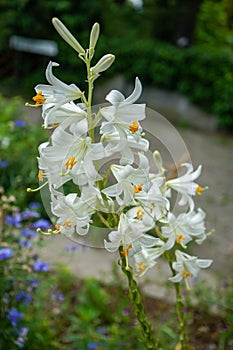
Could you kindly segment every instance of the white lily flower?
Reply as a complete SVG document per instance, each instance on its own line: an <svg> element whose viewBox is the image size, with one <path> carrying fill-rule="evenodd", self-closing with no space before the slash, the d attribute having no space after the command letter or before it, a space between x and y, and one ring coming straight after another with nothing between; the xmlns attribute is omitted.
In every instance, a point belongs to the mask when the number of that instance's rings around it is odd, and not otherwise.
<svg viewBox="0 0 233 350"><path fill-rule="evenodd" d="M194 208L194 203L192 198L190 197L199 194L200 194L203 189L194 181L200 176L201 172L201 166L200 164L194 172L192 164L188 163L185 163L181 165L185 167L186 167L187 171L184 175L174 179L168 180L166 183L167 188L170 188L176 191L181 194L181 198L179 202L179 205L184 205L188 203L190 207L191 212Z"/></svg>
<svg viewBox="0 0 233 350"><path fill-rule="evenodd" d="M91 220L91 216L96 210L97 197L100 195L98 189L91 187L93 188L86 188L82 193L79 198L76 193L72 193L65 196L58 192L51 189L52 195L52 201L51 206L52 212L57 218L56 229L66 236L72 238L76 232L81 235L84 235L88 232Z"/></svg>
<svg viewBox="0 0 233 350"><path fill-rule="evenodd" d="M131 148L138 150L146 152L149 148L149 141L144 138L140 134L130 132L127 128L118 123L103 122L99 131L104 135L100 138L102 142L107 142L105 149L107 156L111 156L117 152L121 153L122 157L120 160L120 164L132 164L134 161L134 154ZM139 127L139 133L141 132L141 127Z"/></svg>
<svg viewBox="0 0 233 350"><path fill-rule="evenodd" d="M72 101L63 105L59 108L57 108L51 113L49 113L54 104L45 104L42 106L43 112L43 116L45 123L46 126L53 125L57 126L55 125L62 123L63 123L63 127L65 127L65 122L67 127L68 126L73 123L75 123L85 118L87 118L87 114L86 113L80 106L81 105L77 105Z"/></svg>
<svg viewBox="0 0 233 350"><path fill-rule="evenodd" d="M43 112L42 110L42 115L45 120L45 126L46 127L48 126L47 121L50 117L51 112L52 113L63 105L71 101L78 99L82 96L82 93L78 87L74 84L67 85L53 75L52 70L53 67L59 66L59 64L54 62L50 61L47 67L46 72L46 78L50 85L40 84L35 87L37 94L33 99L40 104L45 105ZM48 112L48 107L50 109ZM45 116L47 117L46 120Z"/></svg>
<svg viewBox="0 0 233 350"><path fill-rule="evenodd" d="M173 268L177 273L176 275L168 279L171 281L175 283L179 283L184 277L187 282L186 281L187 284L189 278L197 277L201 268L207 268L211 265L212 261L213 260L207 259L199 259L195 256L191 256L185 253L178 250L177 249L175 253L176 257L176 262L173 262L172 266ZM187 286L189 289L188 285Z"/></svg>
<svg viewBox="0 0 233 350"><path fill-rule="evenodd" d="M135 194L135 198L140 204L144 209L148 215L150 215L153 220L159 220L165 215L168 209L169 211L170 204L168 200L163 194L161 190L162 187L164 183L164 178L160 176L156 176L149 181L148 181L141 191Z"/></svg>
<svg viewBox="0 0 233 350"><path fill-rule="evenodd" d="M101 191L106 195L110 197L116 197L116 200L119 205L127 205L135 203L134 195L142 190L144 185L149 181L149 163L147 158L143 154L139 153L139 161L140 159L139 165L136 169L130 165L112 165L111 168L112 172L118 183L114 185L108 187Z"/></svg>
<svg viewBox="0 0 233 350"><path fill-rule="evenodd" d="M138 222L132 220L123 213L122 212L119 222L118 226L118 230L110 232L108 237L110 242L105 240L104 243L106 250L110 252L114 252L118 250L120 246L123 246L123 250L128 257L129 250L138 251L143 246L151 247L157 243L159 239L155 237L143 233L142 225L138 225Z"/></svg>
<svg viewBox="0 0 233 350"><path fill-rule="evenodd" d="M52 145L45 148L44 150L44 154L48 161L55 162L60 162L60 175L65 176L68 174L72 177L76 170L81 167L90 182L99 180L102 178L98 173L95 168L93 161L101 159L105 156L105 152L102 143L92 143L90 138L85 136L88 127L86 118L79 122L75 124L70 125L69 132L60 127L55 130L51 137ZM71 170L75 170L72 173Z"/></svg>
<svg viewBox="0 0 233 350"><path fill-rule="evenodd" d="M158 247L149 248L145 247L142 246L140 251L133 255L135 261L134 266L135 264L135 270L137 275L141 277L142 276L147 272L149 268L151 268L157 264L157 260L164 252L163 243L164 242L160 241L157 243Z"/></svg>
<svg viewBox="0 0 233 350"><path fill-rule="evenodd" d="M106 96L106 100L112 104L112 106L101 108L100 112L104 118L108 121L113 122L124 123L128 125L132 123L134 120L138 121L145 118L145 104L134 104L135 101L137 101L141 94L142 88L140 80L136 77L135 83L135 87L133 93L126 99L123 94L117 90L113 90Z"/></svg>
<svg viewBox="0 0 233 350"><path fill-rule="evenodd" d="M168 250L172 248L176 243L180 244L184 249L190 241L194 239L200 245L206 238L205 230L206 230L204 221L206 216L205 212L199 208L196 213L194 210L187 213L181 213L176 217L173 213L168 213L166 222L168 226L164 226L161 228L163 237L168 238L168 240L165 245L165 249Z"/></svg>

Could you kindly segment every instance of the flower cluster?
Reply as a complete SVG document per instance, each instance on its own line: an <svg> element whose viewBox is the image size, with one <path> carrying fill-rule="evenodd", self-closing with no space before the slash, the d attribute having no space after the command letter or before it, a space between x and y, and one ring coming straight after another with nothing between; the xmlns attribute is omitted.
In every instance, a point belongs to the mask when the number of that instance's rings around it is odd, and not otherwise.
<svg viewBox="0 0 233 350"><path fill-rule="evenodd" d="M136 77L134 91L127 97L117 90L112 90L107 94L106 99L109 105L101 107L94 113L92 107L92 94L94 82L102 72L109 68L114 60L114 55L106 54L93 67L91 63L99 34L99 24L95 24L91 30L89 47L86 51L62 23L55 18L53 24L63 39L77 51L81 60L87 65L88 97L74 84L67 85L54 75L53 70L58 64L50 61L46 70L46 77L49 85L39 84L35 88L37 94L33 98L36 107L42 106L43 127L53 130L50 141L40 144L38 161L39 169L38 177L42 187L48 185L51 196L51 211L56 219L54 231L49 229L48 233L60 233L72 239L77 239L78 234L82 236L88 233L91 225L104 224L109 230L108 238L103 241L107 251L112 252L119 250L126 261L126 265L129 270L129 258L134 261L134 274L142 275L157 263L159 256L169 256L168 262L172 262L173 276L169 279L175 283L197 276L200 269L209 267L212 261L199 259L186 253L187 245L192 241L201 244L207 237L205 225L205 212L199 208L195 208L194 197L201 194L204 189L196 182L201 173L201 165L195 170L190 162L182 164L183 173L174 178L167 178L167 172L163 165L160 153L156 150L153 154L153 160L148 158L149 143L140 123L146 118L146 106L142 103L137 103L142 91L141 81ZM63 186L68 183L74 183L76 191L64 195ZM173 210L173 201L174 193L177 198L177 206L181 209L177 215Z"/></svg>

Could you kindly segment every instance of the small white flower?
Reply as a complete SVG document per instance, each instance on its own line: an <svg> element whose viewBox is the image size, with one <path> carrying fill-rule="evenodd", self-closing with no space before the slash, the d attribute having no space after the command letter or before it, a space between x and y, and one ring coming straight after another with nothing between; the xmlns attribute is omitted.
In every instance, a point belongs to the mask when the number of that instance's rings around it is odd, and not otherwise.
<svg viewBox="0 0 233 350"><path fill-rule="evenodd" d="M174 179L168 180L166 183L167 188L170 188L176 191L181 194L181 198L179 202L180 205L184 205L188 202L191 212L194 208L194 203L192 198L190 198L200 192L198 192L199 187L201 192L201 190L200 186L194 181L200 176L201 172L201 166L200 164L194 172L192 164L188 163L185 163L181 165L185 167L186 167L187 171L184 175Z"/></svg>
<svg viewBox="0 0 233 350"><path fill-rule="evenodd" d="M53 110L53 113L49 113L51 108L52 104L44 104L42 108L43 108L43 115L44 121L46 126L53 125L54 123L55 127L58 124L63 123L63 129L65 126L65 122L67 126L68 126L73 123L77 122L85 118L86 118L86 112L78 105L71 101L71 102L65 104L60 107Z"/></svg>
<svg viewBox="0 0 233 350"><path fill-rule="evenodd" d="M82 193L79 198L76 193L72 193L65 196L63 194L56 191L51 188L52 195L51 198L52 200L51 205L52 213L58 218L56 224L56 229L60 231L64 235L70 238L72 238L76 232L81 235L85 235L89 229L92 214L96 211L96 206L97 200L99 193L98 189L91 187L93 188L86 188Z"/></svg>
<svg viewBox="0 0 233 350"><path fill-rule="evenodd" d="M131 148L146 152L149 148L149 141L144 138L140 135L136 133L131 133L128 128L122 127L122 125L118 123L109 123L103 122L99 132L103 134L101 141L107 143L105 149L107 156L111 156L117 152L121 153L122 157L120 160L120 164L132 164L134 161L134 154ZM141 131L141 127L139 127L139 134Z"/></svg>
<svg viewBox="0 0 233 350"><path fill-rule="evenodd" d="M139 153L139 161L140 159L139 165L136 169L130 165L112 165L111 168L112 172L118 183L114 185L108 187L102 191L106 195L110 197L116 197L116 200L119 205L129 205L130 203L134 204L134 195L142 190L144 185L149 181L149 163L147 159L143 154Z"/></svg>
<svg viewBox="0 0 233 350"><path fill-rule="evenodd" d="M157 260L164 252L163 244L162 241L158 241L160 242L157 242L158 247L149 248L145 247L142 246L140 251L133 255L135 262L135 266L136 274L141 277L142 276L147 272L149 268L151 268L157 264Z"/></svg>
<svg viewBox="0 0 233 350"><path fill-rule="evenodd" d="M175 283L176 283L180 282L183 278L186 280L190 278L197 277L201 268L207 268L211 265L212 261L213 260L205 259L199 259L195 256L191 256L185 253L178 250L177 249L175 253L176 257L176 262L173 262L172 266L173 268L177 273L176 275L168 279L171 281Z"/></svg>
<svg viewBox="0 0 233 350"><path fill-rule="evenodd" d="M145 118L145 104L134 104L135 100L136 102L140 96L142 91L142 87L139 79L137 77L135 83L135 87L133 93L126 99L123 94L117 90L113 90L106 96L106 100L110 102L112 106L102 108L100 112L107 121L112 122L124 123L128 125L132 123L134 119L138 121Z"/></svg>
<svg viewBox="0 0 233 350"><path fill-rule="evenodd" d="M46 78L50 85L40 84L35 87L35 89L38 95L43 96L44 101L43 104L44 108L42 111L42 115L45 120L45 127L47 127L47 121L50 117L50 114L63 105L71 101L78 99L82 96L82 93L78 87L74 84L67 85L53 75L52 70L53 67L59 66L59 64L54 62L50 61L47 67L46 72ZM46 114L46 120L44 114ZM48 112L48 107L50 109ZM36 96L34 99L36 100Z"/></svg>
<svg viewBox="0 0 233 350"><path fill-rule="evenodd" d="M162 194L161 189L164 183L164 178L160 176L156 176L149 181L148 181L141 191L135 194L135 198L149 215L154 219L156 220L160 220L169 209L170 204L167 198Z"/></svg>
<svg viewBox="0 0 233 350"><path fill-rule="evenodd" d="M114 252L118 250L120 246L123 246L123 251L128 255L129 250L136 251L140 250L141 246L145 246L150 247L156 244L159 239L155 237L143 233L142 225L138 225L138 222L135 220L131 220L126 214L122 213L119 220L118 229L115 231L110 232L108 237L110 242L105 240L104 243L106 250L110 252ZM144 229L145 231L145 226Z"/></svg>
<svg viewBox="0 0 233 350"><path fill-rule="evenodd" d="M76 173L76 169L81 168L86 175L89 181L93 182L101 179L101 177L96 170L93 161L101 159L105 156L105 151L102 143L92 143L90 137L86 137L87 127L87 120L83 119L79 123L71 124L68 131L60 127L55 130L51 137L52 145L45 148L44 151L44 155L47 159L48 162L60 162L60 171L58 175L63 176L70 175L71 177Z"/></svg>
<svg viewBox="0 0 233 350"><path fill-rule="evenodd" d="M187 213L181 213L176 217L173 213L168 213L167 220L163 221L167 223L167 226L163 226L161 230L162 230L162 234L165 238L169 238L165 245L165 249L168 250L172 248L176 242L185 248L186 246L193 238L199 245L204 241L206 237L205 230L205 222L204 222L206 215L204 211L199 208L196 213L194 210Z"/></svg>

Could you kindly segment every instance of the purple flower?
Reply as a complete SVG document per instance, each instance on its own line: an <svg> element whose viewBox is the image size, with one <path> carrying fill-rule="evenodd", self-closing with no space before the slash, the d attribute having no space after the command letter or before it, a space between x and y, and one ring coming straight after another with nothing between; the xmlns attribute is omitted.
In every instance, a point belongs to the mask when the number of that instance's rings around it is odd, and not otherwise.
<svg viewBox="0 0 233 350"><path fill-rule="evenodd" d="M10 258L14 255L13 254L12 248L0 248L0 261Z"/></svg>
<svg viewBox="0 0 233 350"><path fill-rule="evenodd" d="M40 260L37 260L34 262L33 269L35 272L47 272L50 268L50 264L48 262L44 262Z"/></svg>
<svg viewBox="0 0 233 350"><path fill-rule="evenodd" d="M38 210L40 207L41 206L39 202L30 202L28 206L29 206L30 209L34 210Z"/></svg>
<svg viewBox="0 0 233 350"><path fill-rule="evenodd" d="M21 235L29 239L31 239L38 235L38 234L35 230L29 229L24 229L21 231Z"/></svg>
<svg viewBox="0 0 233 350"><path fill-rule="evenodd" d="M0 168L7 168L9 164L8 161L4 160L1 160L0 163Z"/></svg>
<svg viewBox="0 0 233 350"><path fill-rule="evenodd" d="M106 327L100 327L97 329L97 333L105 335L106 333L107 335L107 331Z"/></svg>
<svg viewBox="0 0 233 350"><path fill-rule="evenodd" d="M31 210L27 208L22 214L23 219L26 220L32 218L39 218L40 216L41 215L37 212L33 210Z"/></svg>
<svg viewBox="0 0 233 350"><path fill-rule="evenodd" d="M19 240L19 244L21 247L30 248L32 247L32 241L28 240L29 239L20 238Z"/></svg>
<svg viewBox="0 0 233 350"><path fill-rule="evenodd" d="M65 250L68 252L72 251L73 252L74 252L79 249L79 244L75 243L74 244L68 245L66 245Z"/></svg>
<svg viewBox="0 0 233 350"><path fill-rule="evenodd" d="M34 225L32 225L34 229L38 229L39 228L44 231L51 227L51 223L48 220L44 219L41 219L37 220L37 221L32 224Z"/></svg>
<svg viewBox="0 0 233 350"><path fill-rule="evenodd" d="M59 301L64 301L64 299L65 299L63 294L60 292L54 292L52 295L52 299Z"/></svg>
<svg viewBox="0 0 233 350"><path fill-rule="evenodd" d="M26 126L26 122L22 120L16 120L13 122L15 127L24 128Z"/></svg>
<svg viewBox="0 0 233 350"><path fill-rule="evenodd" d="M25 327L21 327L18 333L18 337L15 342L18 346L19 348L23 348L25 343L25 339L26 340L29 329Z"/></svg>
<svg viewBox="0 0 233 350"><path fill-rule="evenodd" d="M29 286L28 290L32 291L36 289L37 288L39 284L39 280L37 279L31 279L33 280L29 280L26 282L30 285Z"/></svg>
<svg viewBox="0 0 233 350"><path fill-rule="evenodd" d="M98 349L100 347L99 344L92 342L90 343L88 343L87 346L88 349Z"/></svg>
<svg viewBox="0 0 233 350"><path fill-rule="evenodd" d="M33 300L31 295L28 293L24 291L21 291L17 292L17 293L15 297L15 300L19 302L23 302L25 306L31 302Z"/></svg>
<svg viewBox="0 0 233 350"><path fill-rule="evenodd" d="M6 224L8 225L12 225L17 228L19 228L22 220L22 216L20 212L16 211L15 211L12 216L8 215L7 214L6 220Z"/></svg>
<svg viewBox="0 0 233 350"><path fill-rule="evenodd" d="M16 308L13 308L9 310L7 317L10 321L13 327L16 327L19 320L23 318L24 316L24 314L23 313L18 311Z"/></svg>

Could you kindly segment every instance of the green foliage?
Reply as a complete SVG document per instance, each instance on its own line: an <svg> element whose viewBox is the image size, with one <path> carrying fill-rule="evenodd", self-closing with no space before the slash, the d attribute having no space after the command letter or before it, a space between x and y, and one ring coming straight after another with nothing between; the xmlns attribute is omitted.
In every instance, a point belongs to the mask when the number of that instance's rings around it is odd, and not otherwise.
<svg viewBox="0 0 233 350"><path fill-rule="evenodd" d="M0 182L8 195L13 194L17 192L18 205L25 207L28 201L32 200L32 195L26 192L27 187L33 186L38 187L38 180L37 175L38 171L37 166L37 162L35 158L35 149L48 135L35 121L29 122L22 119L24 101L20 97L9 98L7 99L0 96L1 129L0 130L0 165L1 169L0 176ZM38 196L33 195L33 200L38 199Z"/></svg>
<svg viewBox="0 0 233 350"><path fill-rule="evenodd" d="M115 73L122 74L128 79L139 76L144 86L149 85L164 89L180 91L201 107L212 114L217 115L219 122L219 127L231 131L233 130L233 94L232 75L233 15L232 2L228 0L217 1L213 0L203 0L197 18L194 45L181 49L164 42L175 43L177 26L187 26L188 13L193 17L196 11L192 10L192 6L196 7L197 3L192 1L170 0L145 0L143 10L135 11L128 1L99 0L88 0L88 7L85 1L75 2L68 0L58 1L52 0L45 1L39 0L35 3L30 0L15 0L10 2L3 0L1 4L1 17L0 24L3 29L0 33L1 51L6 54L10 35L15 34L37 38L55 40L59 47L59 56L53 59L62 65L54 73L67 83L72 83L75 75L80 77L79 81L84 81L85 77L80 75L83 71L81 64L73 50L58 36L51 23L51 18L55 16L61 19L80 41L85 48L88 44L88 33L92 25L96 21L100 22L102 36L97 47L97 57L110 52L116 55L115 63L102 79L107 79ZM42 56L23 53L19 55L11 52L14 68L13 76L6 76L5 81L10 88L24 95L32 96L31 87L39 82L43 83L45 79L42 71L46 66L49 59ZM84 83L80 88L85 91L86 87ZM40 11L40 20L38 20L38 11Z"/></svg>
<svg viewBox="0 0 233 350"><path fill-rule="evenodd" d="M233 31L232 24L229 19L230 13L230 2L228 1L205 0L202 4L200 10L196 26L195 40L197 44L206 44L210 46L220 45L221 47L225 47L231 50L233 49Z"/></svg>
<svg viewBox="0 0 233 350"><path fill-rule="evenodd" d="M139 333L137 329L132 327L132 321L131 314L128 313L128 299L120 285L117 288L105 287L97 280L88 278L81 285L73 311L68 313L68 318L71 322L64 335L62 342L69 344L83 350L91 348L102 349L119 349L123 348L132 349L144 350L144 348L138 341Z"/></svg>

